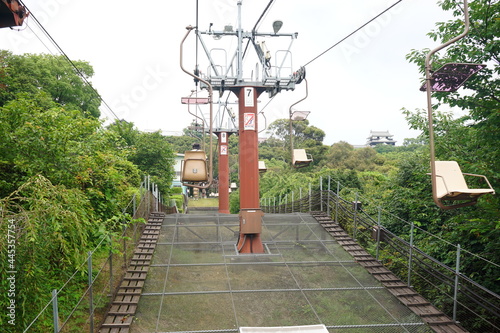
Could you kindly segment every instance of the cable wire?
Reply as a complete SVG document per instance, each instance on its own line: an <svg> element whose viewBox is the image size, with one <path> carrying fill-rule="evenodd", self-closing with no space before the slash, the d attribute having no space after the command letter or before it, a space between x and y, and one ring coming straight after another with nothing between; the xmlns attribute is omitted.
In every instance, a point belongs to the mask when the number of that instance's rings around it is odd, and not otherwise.
<svg viewBox="0 0 500 333"><path fill-rule="evenodd" d="M403 1L404 0L398 0L398 1L368 21L357 29L352 32L330 47L308 62L302 67L305 67L335 47L350 37L369 24L391 9L399 3Z"/></svg>
<svg viewBox="0 0 500 333"><path fill-rule="evenodd" d="M20 0L19 1L23 7L24 6L28 12L38 26L51 42L71 66L73 67L77 74L91 89L99 99L107 108L116 119L116 120L120 120L116 113L112 109L97 91L87 79L81 71L62 49L59 45L50 34L43 26L25 4ZM48 48L42 41L43 45ZM29 29L34 33L33 29ZM36 37L40 40L38 36Z"/></svg>

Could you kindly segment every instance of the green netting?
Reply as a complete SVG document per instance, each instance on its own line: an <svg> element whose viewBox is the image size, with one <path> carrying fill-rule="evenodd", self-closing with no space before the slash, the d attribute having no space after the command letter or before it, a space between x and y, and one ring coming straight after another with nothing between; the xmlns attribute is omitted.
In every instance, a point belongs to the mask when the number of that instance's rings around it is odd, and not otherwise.
<svg viewBox="0 0 500 333"><path fill-rule="evenodd" d="M137 311L131 332L172 332L205 331L236 332L241 326L290 326L323 324L332 332L432 332L414 313L404 306L361 266L308 214L269 214L264 216L262 238L266 251L265 255L239 255L236 250L239 225L238 215L211 214L204 215L170 215L166 217Z"/></svg>

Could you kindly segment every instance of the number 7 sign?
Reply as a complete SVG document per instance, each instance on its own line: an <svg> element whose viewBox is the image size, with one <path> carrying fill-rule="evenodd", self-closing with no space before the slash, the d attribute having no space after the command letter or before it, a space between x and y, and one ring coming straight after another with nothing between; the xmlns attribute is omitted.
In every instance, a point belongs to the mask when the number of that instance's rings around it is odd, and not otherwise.
<svg viewBox="0 0 500 333"><path fill-rule="evenodd" d="M252 87L245 87L244 90L244 103L245 107L254 107L254 88Z"/></svg>

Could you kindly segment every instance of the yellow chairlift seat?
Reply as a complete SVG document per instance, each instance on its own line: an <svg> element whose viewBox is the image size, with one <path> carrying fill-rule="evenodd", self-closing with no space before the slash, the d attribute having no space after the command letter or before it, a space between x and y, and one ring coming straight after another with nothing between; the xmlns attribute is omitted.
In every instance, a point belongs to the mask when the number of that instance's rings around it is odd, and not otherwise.
<svg viewBox="0 0 500 333"><path fill-rule="evenodd" d="M266 164L265 166L265 161L258 161L258 163L259 173L263 173L267 171Z"/></svg>
<svg viewBox="0 0 500 333"><path fill-rule="evenodd" d="M475 204L475 203L480 196L486 194L495 194L495 192L485 175L481 175L466 173L462 173L461 169L456 161L435 161L436 177L436 190L435 188L436 195L439 200L468 201L468 202L452 206L446 206L452 208L459 206L463 206ZM489 188L474 189L470 189L467 184L464 175L478 177L484 178Z"/></svg>
<svg viewBox="0 0 500 333"><path fill-rule="evenodd" d="M297 168L305 167L309 165L313 160L311 156L307 154L306 153L305 149L294 149L293 152L293 166Z"/></svg>
<svg viewBox="0 0 500 333"><path fill-rule="evenodd" d="M182 169L181 176L181 180L184 184L185 182L198 183L207 182L208 180L207 158L205 152L202 150L192 150L190 151L186 151L183 162L181 168Z"/></svg>

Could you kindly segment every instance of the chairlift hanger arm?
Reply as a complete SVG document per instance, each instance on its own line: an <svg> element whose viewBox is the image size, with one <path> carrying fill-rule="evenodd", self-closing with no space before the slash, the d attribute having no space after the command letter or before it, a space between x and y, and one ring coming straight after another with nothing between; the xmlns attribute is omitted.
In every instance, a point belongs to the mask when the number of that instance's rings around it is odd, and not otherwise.
<svg viewBox="0 0 500 333"><path fill-rule="evenodd" d="M430 154L431 176L433 199L437 206L443 209L450 209L455 208L456 205L450 206L445 206L437 196L437 180L435 160L434 133L433 126L433 113L431 89L431 58L435 53L444 48L461 39L467 35L469 31L469 17L467 0L464 0L464 5L465 27L463 33L453 38L432 50L427 55L425 61L426 90L428 114L429 138Z"/></svg>
<svg viewBox="0 0 500 333"><path fill-rule="evenodd" d="M292 112L292 107L301 102L305 100L306 98L307 100L308 94L308 84L306 79L304 78L306 85L306 95L301 99L293 104L289 107L289 113L291 118Z"/></svg>
<svg viewBox="0 0 500 333"><path fill-rule="evenodd" d="M304 79L306 83L306 93L305 97L304 97L290 106L289 111L289 125L290 145L290 151L291 155L292 165L295 166L294 159L294 151L295 151L293 143L293 133L292 135L293 128L292 111L292 107L306 99L308 96L308 84L306 79L304 77ZM304 68L304 72L305 74L305 70Z"/></svg>
<svg viewBox="0 0 500 333"><path fill-rule="evenodd" d="M210 129L209 131L210 135L209 164L209 170L208 181L205 185L193 186L191 187L206 188L210 187L213 181L213 155L212 151L213 141L213 105L212 101L213 97L213 90L211 84L207 81L204 80L198 76L186 70L183 66L183 45L189 34L194 28L191 26L186 27L187 31L184 37L181 42L180 47L180 66L183 72L205 84L206 84L208 90L208 94L210 110L210 123L209 121Z"/></svg>

